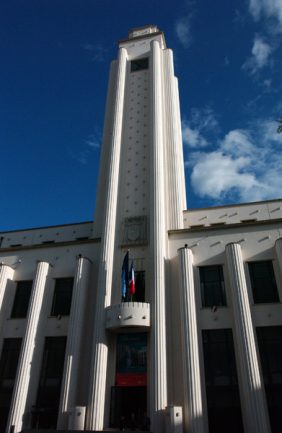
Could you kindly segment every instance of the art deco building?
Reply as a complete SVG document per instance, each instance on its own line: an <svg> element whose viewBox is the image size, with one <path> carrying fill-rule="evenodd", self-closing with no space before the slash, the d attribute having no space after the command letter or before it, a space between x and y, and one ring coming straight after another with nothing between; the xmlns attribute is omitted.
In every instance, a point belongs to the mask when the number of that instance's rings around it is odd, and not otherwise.
<svg viewBox="0 0 282 433"><path fill-rule="evenodd" d="M110 428L149 429L154 433L172 432L197 433L277 433L281 431L282 391L282 200L187 210L178 90L171 50L166 47L164 36L154 25L130 31L128 38L119 42L118 57L111 65L100 168L100 177L94 222L1 233L0 268L0 431L8 433L48 430L98 431ZM129 265L134 264L136 292L121 298L121 274L125 255L129 249Z"/></svg>

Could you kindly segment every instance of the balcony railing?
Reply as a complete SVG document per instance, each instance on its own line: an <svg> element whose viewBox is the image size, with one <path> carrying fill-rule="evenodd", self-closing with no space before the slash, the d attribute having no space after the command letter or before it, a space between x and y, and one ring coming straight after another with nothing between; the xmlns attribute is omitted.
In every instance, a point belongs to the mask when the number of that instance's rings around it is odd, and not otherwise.
<svg viewBox="0 0 282 433"><path fill-rule="evenodd" d="M106 312L106 329L114 331L118 329L128 327L143 328L145 329L150 327L150 304L141 302L124 302L119 304L118 304L107 307Z"/></svg>

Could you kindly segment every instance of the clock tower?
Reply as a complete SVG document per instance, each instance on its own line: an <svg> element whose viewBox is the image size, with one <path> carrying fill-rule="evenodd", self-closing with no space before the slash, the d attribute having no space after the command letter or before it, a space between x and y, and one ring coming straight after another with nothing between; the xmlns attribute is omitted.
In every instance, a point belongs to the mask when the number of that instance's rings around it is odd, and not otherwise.
<svg viewBox="0 0 282 433"><path fill-rule="evenodd" d="M94 229L95 237L101 237L101 246L98 275L98 286L93 339L92 366L87 423L87 429L100 430L108 424L108 414L116 405L112 394L121 392L119 388L118 362L122 329L117 327L113 333L109 331L107 311L113 310L120 302L120 286L122 263L127 250L138 278L142 279L142 295L135 300L150 310L148 327L127 328L130 341L145 338L146 365L143 379L136 379L136 383L125 383L129 386L135 386L138 394L138 380L142 382L142 392L145 396L142 408L150 415L153 432L158 433L164 432L163 411L167 405L166 326L166 306L165 262L168 252L168 229L183 229L183 211L186 207L186 198L179 103L177 79L174 75L172 50L167 49L163 33L154 25L131 30L127 39L119 41L118 59L111 64L105 120L99 183ZM115 356L108 357L110 349ZM131 302L128 308L135 308ZM123 396L127 393L122 389Z"/></svg>

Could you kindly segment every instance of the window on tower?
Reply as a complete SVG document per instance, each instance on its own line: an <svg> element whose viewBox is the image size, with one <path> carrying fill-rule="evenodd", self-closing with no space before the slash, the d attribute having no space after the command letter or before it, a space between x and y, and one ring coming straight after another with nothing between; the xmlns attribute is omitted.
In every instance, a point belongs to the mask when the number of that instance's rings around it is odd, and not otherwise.
<svg viewBox="0 0 282 433"><path fill-rule="evenodd" d="M199 268L200 272L200 279L201 291L202 305L203 307L224 306L226 305L226 300L224 280L223 273L223 267L220 265L216 265L214 266L205 266Z"/></svg>
<svg viewBox="0 0 282 433"><path fill-rule="evenodd" d="M140 59L136 59L131 61L131 72L133 72L148 69L149 63L149 59L147 58L142 58Z"/></svg>
<svg viewBox="0 0 282 433"><path fill-rule="evenodd" d="M269 261L260 261L252 262L248 263L250 276L251 284L253 295L254 303L270 303L279 302L279 297L275 278L274 273L272 261L268 260Z"/></svg>

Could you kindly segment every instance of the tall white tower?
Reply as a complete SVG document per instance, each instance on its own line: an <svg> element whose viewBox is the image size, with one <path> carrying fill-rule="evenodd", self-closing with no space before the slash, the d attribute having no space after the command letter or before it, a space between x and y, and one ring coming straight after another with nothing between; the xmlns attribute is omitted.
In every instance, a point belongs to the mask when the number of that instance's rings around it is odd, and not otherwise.
<svg viewBox="0 0 282 433"><path fill-rule="evenodd" d="M174 74L172 51L166 48L164 36L154 25L132 30L128 38L120 41L118 59L111 64L100 171L99 192L96 207L95 236L101 236L101 247L94 328L91 378L87 422L87 429L101 430L108 422L108 415L111 383L116 364L116 357L108 354L117 352L116 335L109 334L106 324L106 310L120 302L120 278L123 260L126 250L130 248L130 257L133 261L135 268L145 274L145 292L143 301L150 305L150 327L147 331L148 350L147 365L148 377L147 386L147 406L151 419L154 433L163 433L163 411L167 405L166 330L165 297L165 260L167 256L167 230L183 228L183 211L186 207L186 198L178 89L177 80Z"/></svg>

